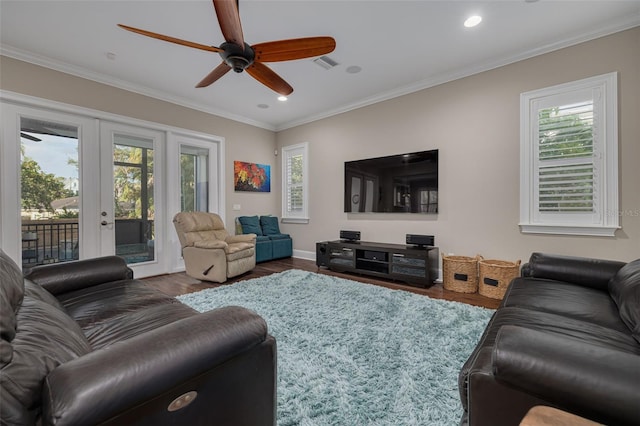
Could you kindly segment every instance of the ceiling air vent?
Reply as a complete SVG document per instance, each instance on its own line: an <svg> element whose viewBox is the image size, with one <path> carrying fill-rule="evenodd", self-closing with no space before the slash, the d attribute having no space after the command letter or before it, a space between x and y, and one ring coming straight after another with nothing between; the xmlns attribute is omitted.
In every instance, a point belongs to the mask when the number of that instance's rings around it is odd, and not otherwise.
<svg viewBox="0 0 640 426"><path fill-rule="evenodd" d="M327 56L322 56L313 60L314 63L327 70L328 70L338 65L338 63L329 57Z"/></svg>

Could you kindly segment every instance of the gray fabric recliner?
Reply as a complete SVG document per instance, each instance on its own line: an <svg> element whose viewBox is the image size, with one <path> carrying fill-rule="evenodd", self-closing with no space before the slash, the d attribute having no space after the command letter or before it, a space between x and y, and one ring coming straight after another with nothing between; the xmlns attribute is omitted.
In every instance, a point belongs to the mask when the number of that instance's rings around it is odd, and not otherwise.
<svg viewBox="0 0 640 426"><path fill-rule="evenodd" d="M223 283L229 278L237 276L253 269L256 263L255 248L256 234L237 235L233 236L226 231L223 221L218 214L204 212L181 212L175 215L173 222L180 241L187 275L197 279Z"/></svg>

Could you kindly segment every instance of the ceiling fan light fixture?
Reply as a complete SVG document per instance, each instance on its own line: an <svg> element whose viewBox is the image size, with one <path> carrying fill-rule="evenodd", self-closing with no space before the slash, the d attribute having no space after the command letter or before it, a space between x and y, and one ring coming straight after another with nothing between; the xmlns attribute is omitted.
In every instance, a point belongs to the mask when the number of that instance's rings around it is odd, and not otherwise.
<svg viewBox="0 0 640 426"><path fill-rule="evenodd" d="M286 96L282 95L278 97L277 100L283 102L287 101L289 99Z"/></svg>
<svg viewBox="0 0 640 426"><path fill-rule="evenodd" d="M234 72L239 73L243 72L251 64L245 57L231 56L225 59L225 62L232 68Z"/></svg>
<svg viewBox="0 0 640 426"><path fill-rule="evenodd" d="M244 48L236 44L226 42L220 45L220 47L223 51L219 53L224 62L232 68L236 73L240 73L253 64L255 57L255 52L249 45L245 43Z"/></svg>

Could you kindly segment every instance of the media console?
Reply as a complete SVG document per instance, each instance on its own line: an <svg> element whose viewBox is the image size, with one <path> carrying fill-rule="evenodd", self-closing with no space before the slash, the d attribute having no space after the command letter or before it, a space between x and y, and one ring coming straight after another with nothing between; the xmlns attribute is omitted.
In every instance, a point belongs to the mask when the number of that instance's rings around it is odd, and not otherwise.
<svg viewBox="0 0 640 426"><path fill-rule="evenodd" d="M352 272L395 280L403 281L414 286L427 287L433 284L433 280L437 278L438 258L438 248L431 246L422 247L383 243L358 241L329 241L316 243L316 265L325 266L334 271L341 272Z"/></svg>

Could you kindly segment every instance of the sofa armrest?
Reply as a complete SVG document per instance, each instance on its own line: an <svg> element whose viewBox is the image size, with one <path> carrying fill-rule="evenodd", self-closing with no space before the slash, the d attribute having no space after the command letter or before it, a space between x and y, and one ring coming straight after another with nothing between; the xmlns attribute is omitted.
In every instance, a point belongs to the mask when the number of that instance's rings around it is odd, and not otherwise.
<svg viewBox="0 0 640 426"><path fill-rule="evenodd" d="M202 240L194 242L193 247L207 249L220 249L224 250L228 247L228 243L222 240Z"/></svg>
<svg viewBox="0 0 640 426"><path fill-rule="evenodd" d="M492 361L494 373L497 380L541 398L564 409L597 421L608 422L615 418L615 424L640 424L640 394L637 387L640 382L640 355L624 352L614 349L595 345L558 335L511 325L506 325L501 327L496 337Z"/></svg>
<svg viewBox="0 0 640 426"><path fill-rule="evenodd" d="M523 268L523 276L528 276L536 278L549 279L567 282L575 284L607 291L608 282L625 263L624 262L557 255L553 254L533 253L531 256L526 268Z"/></svg>
<svg viewBox="0 0 640 426"><path fill-rule="evenodd" d="M240 235L235 235L227 237L226 240L227 243L248 242L251 243L255 243L257 236L256 234L238 234Z"/></svg>
<svg viewBox="0 0 640 426"><path fill-rule="evenodd" d="M178 417L167 410L169 403L187 391L197 391L200 395L183 415L193 416L196 409L198 418L208 416L210 421L217 416L211 395L202 395L207 384L196 385L211 370L225 378L224 369L228 367L234 357L245 357L245 353L265 343L271 343L275 352L275 342L267 333L266 322L255 313L242 307L230 306L195 315L130 339L96 351L59 366L46 377L43 389L43 418L45 424L67 425L72 424L97 424L123 421L123 415L145 420L140 424L178 424L181 420L191 424L188 417ZM229 392L234 384L219 382L212 385L221 392ZM252 401L238 401L229 411L252 407ZM248 362L242 367L256 377L266 377L251 369L259 367ZM242 386L264 388L248 380ZM269 377L275 375L275 353L273 353L273 373ZM275 381L267 385L275 389ZM230 380L245 380L231 376ZM156 409L150 410L150 403Z"/></svg>
<svg viewBox="0 0 640 426"><path fill-rule="evenodd" d="M67 292L89 287L108 282L129 279L133 279L133 273L131 269L127 267L126 261L122 258L117 256L106 256L97 258L75 261L37 266L31 269L24 277L41 286L50 293L54 295L62 294Z"/></svg>

